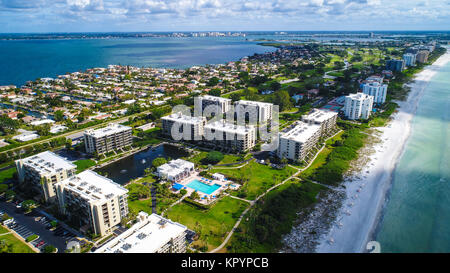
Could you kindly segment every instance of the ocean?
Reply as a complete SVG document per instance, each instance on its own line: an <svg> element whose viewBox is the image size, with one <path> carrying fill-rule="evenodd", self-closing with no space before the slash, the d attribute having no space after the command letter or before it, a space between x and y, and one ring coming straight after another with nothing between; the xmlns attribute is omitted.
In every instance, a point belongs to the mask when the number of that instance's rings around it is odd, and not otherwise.
<svg viewBox="0 0 450 273"><path fill-rule="evenodd" d="M160 37L153 37L149 38L122 38L100 39L65 39L43 40L0 40L0 85L14 85L21 86L27 81L45 77L53 77L70 72L74 72L96 67L105 67L111 64L131 65L138 67L173 68L185 68L196 65L219 64L238 60L245 56L250 56L256 53L275 51L274 47L259 46L256 41L248 41L243 37L212 37L190 38Z"/></svg>
<svg viewBox="0 0 450 273"><path fill-rule="evenodd" d="M375 238L380 244L382 252L399 252L403 253L414 252L450 252L450 62L446 63L431 79L419 103L416 114L412 120L411 129L411 134L406 144L393 175L391 188L388 194L388 198L382 212L382 217L376 229Z"/></svg>

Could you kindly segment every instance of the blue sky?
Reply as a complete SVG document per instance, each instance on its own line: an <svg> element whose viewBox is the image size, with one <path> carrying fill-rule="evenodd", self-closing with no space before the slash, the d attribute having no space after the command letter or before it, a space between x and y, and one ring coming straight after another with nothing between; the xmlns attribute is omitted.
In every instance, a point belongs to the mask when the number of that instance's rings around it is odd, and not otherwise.
<svg viewBox="0 0 450 273"><path fill-rule="evenodd" d="M143 31L176 31L229 30L233 31L272 30L428 30L450 30L450 0L282 0L268 0L262 1L246 0L0 0L0 32L62 32Z"/></svg>

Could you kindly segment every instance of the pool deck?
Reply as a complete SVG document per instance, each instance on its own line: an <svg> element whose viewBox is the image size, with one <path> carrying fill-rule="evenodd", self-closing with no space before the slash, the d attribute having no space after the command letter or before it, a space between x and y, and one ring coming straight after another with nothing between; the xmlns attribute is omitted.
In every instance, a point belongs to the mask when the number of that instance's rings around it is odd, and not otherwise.
<svg viewBox="0 0 450 273"><path fill-rule="evenodd" d="M183 189L184 189L188 192L188 196L189 195L196 190L188 186L186 186L194 180L198 180L198 181L208 185L212 185L217 184L221 187L210 194L202 193L204 192L197 191L200 196L199 202L203 204L207 205L211 203L215 200L217 195L221 194L224 190L229 189L235 190L239 189L240 185L231 181L227 180L225 181L208 179L208 181L206 181L196 172L191 175L191 176L184 179L176 183L183 185Z"/></svg>

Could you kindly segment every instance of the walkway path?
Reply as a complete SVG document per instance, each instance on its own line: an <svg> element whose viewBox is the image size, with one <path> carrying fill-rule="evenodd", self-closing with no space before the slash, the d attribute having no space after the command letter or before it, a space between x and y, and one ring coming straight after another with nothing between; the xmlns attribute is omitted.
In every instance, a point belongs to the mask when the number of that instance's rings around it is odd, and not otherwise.
<svg viewBox="0 0 450 273"><path fill-rule="evenodd" d="M184 200L189 194L190 193L186 193L186 194L175 202L173 203L161 213L162 218L167 210L168 211L171 207L172 207L178 204Z"/></svg>
<svg viewBox="0 0 450 273"><path fill-rule="evenodd" d="M221 245L209 252L210 253L216 253L226 245L236 229L239 225L246 213L256 204L258 200L262 198L268 193L274 189L284 184L293 178L295 178L302 172L311 166L314 161L317 157L323 150L326 146L326 144L324 144L321 149L317 152L313 159L312 159L308 165L301 169L295 167L298 171L280 183L273 186L267 190L259 196L253 201L242 199L240 200L246 201L250 203L250 206L246 209L242 213L230 232L229 232L227 236ZM331 136L324 141L325 142L339 134L343 130L340 130L332 136Z"/></svg>

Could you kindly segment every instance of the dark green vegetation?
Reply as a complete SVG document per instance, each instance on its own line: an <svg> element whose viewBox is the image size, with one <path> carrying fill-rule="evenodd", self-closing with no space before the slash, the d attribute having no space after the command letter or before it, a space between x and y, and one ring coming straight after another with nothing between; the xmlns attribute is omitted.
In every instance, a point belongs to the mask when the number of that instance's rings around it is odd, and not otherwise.
<svg viewBox="0 0 450 273"><path fill-rule="evenodd" d="M364 141L367 137L367 135L363 133L357 128L347 129L342 136L342 141L336 141L334 144L335 147L328 156L325 164L320 167L312 174L310 178L321 183L335 185L342 181L344 173L350 168L350 161L357 158L359 149L364 146Z"/></svg>
<svg viewBox="0 0 450 273"><path fill-rule="evenodd" d="M290 231L295 220L299 210L306 208L311 205L316 201L316 196L323 186L308 182L302 183L295 181L290 181L266 195L263 199L259 200L257 205L243 218L247 220L240 223L242 224L237 228L231 241L227 247L227 252L240 252L244 253L251 252L263 253L272 252L281 246L281 240L282 236Z"/></svg>

